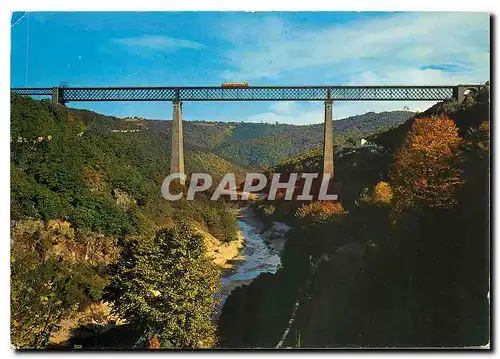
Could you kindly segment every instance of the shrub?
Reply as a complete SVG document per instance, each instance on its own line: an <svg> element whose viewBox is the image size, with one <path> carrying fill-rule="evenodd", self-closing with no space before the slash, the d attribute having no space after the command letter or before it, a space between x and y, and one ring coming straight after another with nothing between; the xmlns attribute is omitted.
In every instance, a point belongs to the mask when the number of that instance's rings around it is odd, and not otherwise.
<svg viewBox="0 0 500 359"><path fill-rule="evenodd" d="M382 181L378 183L374 186L373 201L375 204L382 205L389 205L393 197L392 189L389 183Z"/></svg>
<svg viewBox="0 0 500 359"><path fill-rule="evenodd" d="M276 209L277 208L273 205L269 205L264 207L263 212L266 216L270 216L273 215Z"/></svg>
<svg viewBox="0 0 500 359"><path fill-rule="evenodd" d="M320 224L327 223L335 219L340 218L346 215L347 211L343 207L340 202L336 201L313 201L308 204L306 204L301 207L296 211L295 216L301 220L316 224Z"/></svg>

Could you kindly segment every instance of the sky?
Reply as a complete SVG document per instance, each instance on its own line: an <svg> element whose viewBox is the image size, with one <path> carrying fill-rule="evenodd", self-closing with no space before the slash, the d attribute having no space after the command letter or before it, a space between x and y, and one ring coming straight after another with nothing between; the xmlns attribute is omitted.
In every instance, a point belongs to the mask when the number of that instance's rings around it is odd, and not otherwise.
<svg viewBox="0 0 500 359"><path fill-rule="evenodd" d="M52 87L64 82L71 86L218 86L223 82L247 82L251 85L451 85L467 83L484 83L490 79L490 19L488 13L441 12L159 12L15 12L11 19L11 87ZM304 124L323 122L323 104L318 102L189 102L183 105L183 120L234 121ZM69 103L70 107L84 108L120 117L137 116L152 119L172 119L172 105L167 102L105 102L101 103ZM334 105L334 118L339 119L368 112L409 109L421 111L431 106L433 102L376 102L336 101Z"/></svg>

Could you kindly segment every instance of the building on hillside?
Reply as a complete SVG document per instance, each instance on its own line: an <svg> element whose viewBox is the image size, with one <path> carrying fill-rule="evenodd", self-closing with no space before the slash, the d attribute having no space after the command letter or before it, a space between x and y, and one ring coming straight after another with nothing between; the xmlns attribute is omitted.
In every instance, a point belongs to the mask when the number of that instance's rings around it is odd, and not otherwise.
<svg viewBox="0 0 500 359"><path fill-rule="evenodd" d="M135 129L125 130L112 129L111 132L127 133L140 132L140 130L139 129Z"/></svg>

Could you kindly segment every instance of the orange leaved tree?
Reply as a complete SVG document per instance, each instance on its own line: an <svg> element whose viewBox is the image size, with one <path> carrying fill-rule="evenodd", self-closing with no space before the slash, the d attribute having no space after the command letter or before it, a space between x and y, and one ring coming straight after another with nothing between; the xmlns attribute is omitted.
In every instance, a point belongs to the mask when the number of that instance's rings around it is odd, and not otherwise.
<svg viewBox="0 0 500 359"><path fill-rule="evenodd" d="M395 154L395 162L391 172L395 204L393 205L397 213L407 208L416 207L427 207L448 208L456 204L455 193L457 188L462 182L460 178L460 161L459 146L461 142L456 125L453 121L443 115L415 120L406 138L403 147Z"/></svg>
<svg viewBox="0 0 500 359"><path fill-rule="evenodd" d="M343 216L347 214L346 210L343 207L340 202L334 201L313 201L308 204L305 204L296 210L295 216L304 221L311 223L320 224L327 223L331 221L336 218L342 218L339 216Z"/></svg>
<svg viewBox="0 0 500 359"><path fill-rule="evenodd" d="M153 335L153 336L149 338L149 342L148 349L157 349L161 348L161 344L159 339L157 335Z"/></svg>
<svg viewBox="0 0 500 359"><path fill-rule="evenodd" d="M380 205L386 205L390 204L393 197L393 192L391 187L390 184L384 181L380 181L375 185L374 190L373 197L372 199L375 204Z"/></svg>

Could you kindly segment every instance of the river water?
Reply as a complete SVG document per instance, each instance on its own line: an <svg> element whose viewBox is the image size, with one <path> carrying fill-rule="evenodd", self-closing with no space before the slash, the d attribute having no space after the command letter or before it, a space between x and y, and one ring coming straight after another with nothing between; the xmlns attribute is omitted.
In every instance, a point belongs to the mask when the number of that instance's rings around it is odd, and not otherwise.
<svg viewBox="0 0 500 359"><path fill-rule="evenodd" d="M258 230L247 221L238 218L238 225L244 238L244 245L240 252L241 259L234 261L234 268L230 270L225 271L221 277L221 291L215 296L222 299L216 311L216 317L218 317L227 297L233 289L244 284L248 284L262 273L275 273L281 262L279 252L281 247L266 244L265 240Z"/></svg>

